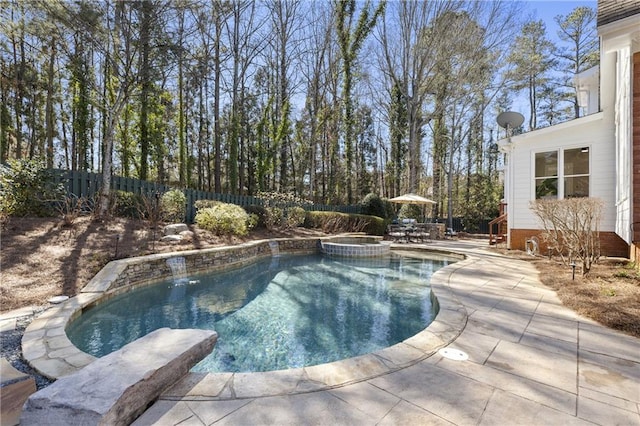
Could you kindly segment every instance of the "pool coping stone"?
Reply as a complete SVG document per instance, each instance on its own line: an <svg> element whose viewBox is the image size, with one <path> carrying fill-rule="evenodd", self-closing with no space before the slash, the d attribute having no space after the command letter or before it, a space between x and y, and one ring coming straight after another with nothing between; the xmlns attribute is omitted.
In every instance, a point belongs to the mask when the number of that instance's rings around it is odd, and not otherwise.
<svg viewBox="0 0 640 426"><path fill-rule="evenodd" d="M162 399L225 400L296 394L336 388L382 376L415 364L429 357L456 339L465 327L468 315L463 305L454 297L447 284L450 275L470 261L462 255L441 250L430 250L426 247L418 250L429 253L435 253L461 259L436 271L431 278L431 291L439 310L433 322L422 331L400 343L368 354L329 363L277 371L250 373L190 373L163 394ZM112 288L126 270L154 261L163 262L172 257L206 256L219 257L226 251L261 247L275 241L286 247L292 247L289 242L304 247L280 251L279 254L298 253L302 251L316 251L321 238L304 238L288 239L265 240L209 249L157 254L113 261L108 264L74 297L45 311L31 323L25 331L22 341L23 355L26 361L41 374L51 379L63 377L78 371L97 359L74 346L64 331L66 326L86 309L114 294L154 282L161 278L156 278ZM240 266L248 261L240 259L233 266Z"/></svg>

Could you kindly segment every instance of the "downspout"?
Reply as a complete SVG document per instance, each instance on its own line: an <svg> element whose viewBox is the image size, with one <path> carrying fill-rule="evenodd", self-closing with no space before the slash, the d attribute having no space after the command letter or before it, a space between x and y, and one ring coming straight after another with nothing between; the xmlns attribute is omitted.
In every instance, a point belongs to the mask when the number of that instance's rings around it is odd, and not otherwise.
<svg viewBox="0 0 640 426"><path fill-rule="evenodd" d="M514 178L513 159L510 157L513 149L512 141L510 132L507 132L507 138L498 142L499 149L505 156L504 163L505 161L504 178L504 202L506 203L507 225L507 241L506 239L507 248L511 249L511 230L513 226L513 212L514 200L513 196Z"/></svg>

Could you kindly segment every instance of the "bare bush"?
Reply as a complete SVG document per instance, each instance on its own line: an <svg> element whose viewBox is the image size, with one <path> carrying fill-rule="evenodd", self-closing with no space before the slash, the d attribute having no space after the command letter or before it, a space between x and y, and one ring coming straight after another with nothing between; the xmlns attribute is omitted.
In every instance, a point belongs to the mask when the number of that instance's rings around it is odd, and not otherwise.
<svg viewBox="0 0 640 426"><path fill-rule="evenodd" d="M565 265L577 260L582 263L582 274L588 273L593 263L597 261L600 255L599 230L599 225L602 215L603 204L602 200L595 198L571 198L559 200L536 200L529 205L541 222L544 230L540 236L550 250L555 251L561 258Z"/></svg>
<svg viewBox="0 0 640 426"><path fill-rule="evenodd" d="M74 195L66 196L61 200L54 203L55 208L62 219L63 226L68 227L72 227L78 217L83 214L89 214L91 211L91 204L88 198L84 197L78 197Z"/></svg>
<svg viewBox="0 0 640 426"><path fill-rule="evenodd" d="M162 220L162 212L158 195L153 193L149 194L141 194L139 203L136 205L138 216L142 219L148 221L151 228L157 228Z"/></svg>

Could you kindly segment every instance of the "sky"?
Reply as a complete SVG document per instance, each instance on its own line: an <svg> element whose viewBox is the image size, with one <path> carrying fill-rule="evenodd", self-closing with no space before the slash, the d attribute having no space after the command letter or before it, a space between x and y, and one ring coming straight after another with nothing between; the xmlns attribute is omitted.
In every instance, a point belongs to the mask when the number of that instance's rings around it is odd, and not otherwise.
<svg viewBox="0 0 640 426"><path fill-rule="evenodd" d="M554 41L557 37L557 26L553 18L558 15L568 15L574 8L582 6L587 6L597 10L597 1L595 0L588 1L580 0L571 1L559 0L530 0L525 2L529 10L534 18L543 20L546 24L548 36Z"/></svg>
<svg viewBox="0 0 640 426"><path fill-rule="evenodd" d="M582 0L524 0L525 6L523 9L523 18L530 17L537 20L542 19L546 25L547 36L553 43L560 43L557 33L558 27L554 19L558 15L562 15L566 16L576 8L582 6L587 6L597 10L597 0L592 0L588 1ZM527 122L529 115L529 103L526 94L520 92L520 95L514 99L511 109L514 111L519 112L525 116L525 127L527 127Z"/></svg>

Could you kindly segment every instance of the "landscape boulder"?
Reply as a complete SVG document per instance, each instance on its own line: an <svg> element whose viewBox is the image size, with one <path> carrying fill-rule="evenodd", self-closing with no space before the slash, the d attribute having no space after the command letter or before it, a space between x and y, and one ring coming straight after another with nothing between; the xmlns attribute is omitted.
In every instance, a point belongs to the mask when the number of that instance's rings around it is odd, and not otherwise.
<svg viewBox="0 0 640 426"><path fill-rule="evenodd" d="M36 386L34 378L17 370L4 358L0 358L0 426L13 426L18 424L22 407L27 398L36 391Z"/></svg>
<svg viewBox="0 0 640 426"><path fill-rule="evenodd" d="M195 235L193 231L187 230L189 231L183 231L179 234L183 239L185 241L189 242L193 240L194 235Z"/></svg>
<svg viewBox="0 0 640 426"><path fill-rule="evenodd" d="M167 225L165 226L163 231L165 236L174 235L180 234L181 232L188 231L189 230L187 225L183 223L179 223L177 224L173 224Z"/></svg>
<svg viewBox="0 0 640 426"><path fill-rule="evenodd" d="M192 367L212 351L218 336L215 331L190 329L180 330L162 328L126 345L119 350L96 360L77 372L59 379L49 386L31 395L25 404L20 421L22 426L54 424L75 425L128 425L146 410L149 405L165 390L189 372Z"/></svg>

